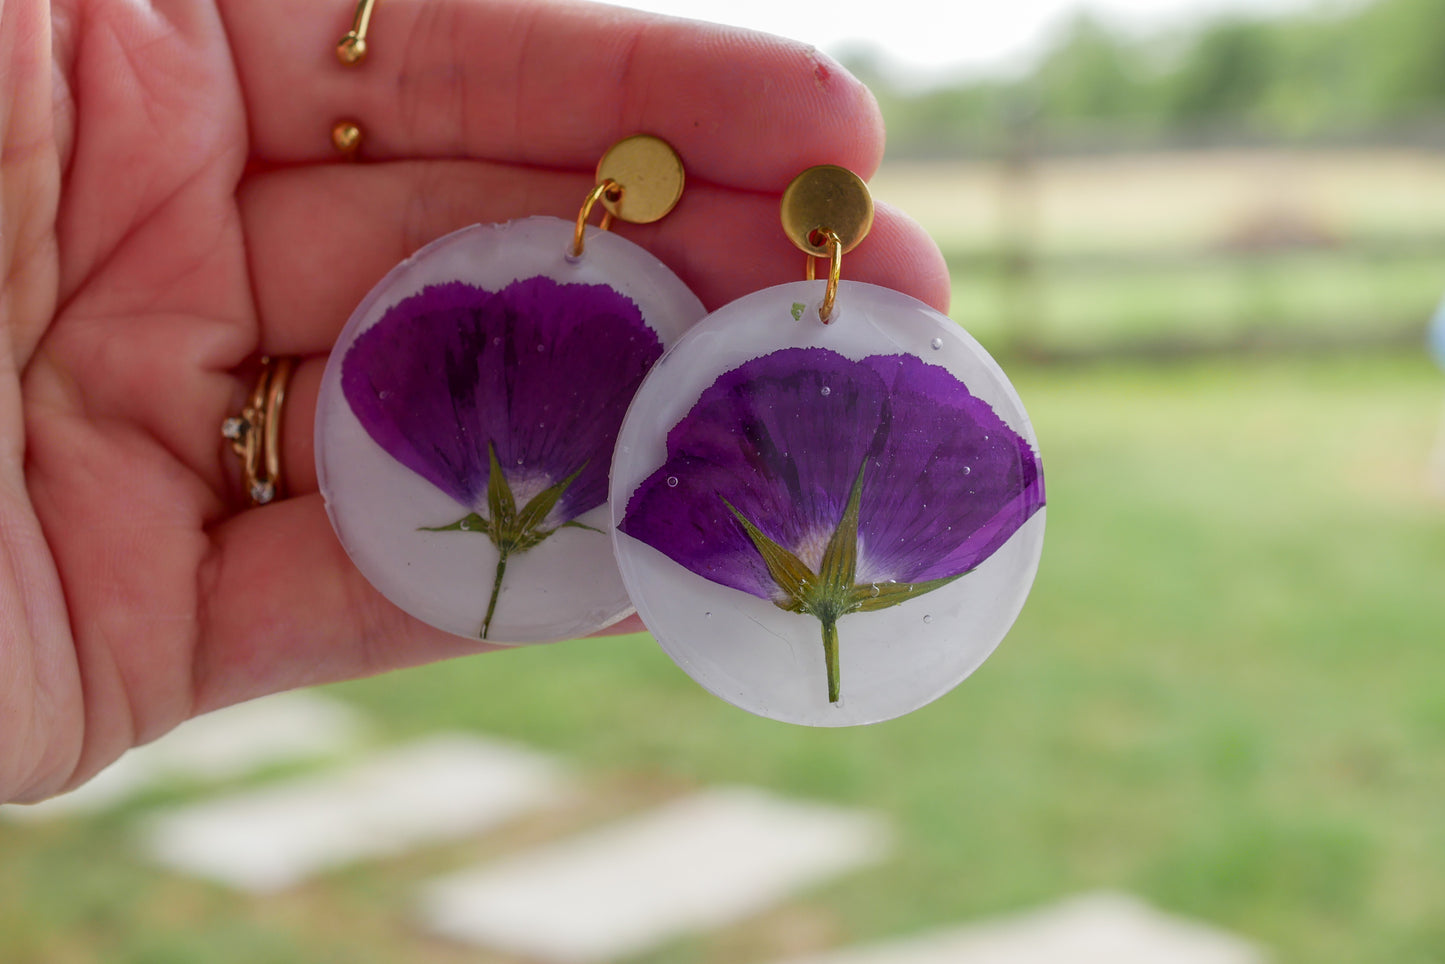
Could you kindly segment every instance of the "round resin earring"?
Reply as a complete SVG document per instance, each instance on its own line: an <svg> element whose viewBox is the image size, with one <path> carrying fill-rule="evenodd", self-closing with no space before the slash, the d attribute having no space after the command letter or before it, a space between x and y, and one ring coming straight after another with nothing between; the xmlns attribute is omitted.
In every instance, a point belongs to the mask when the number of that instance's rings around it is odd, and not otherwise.
<svg viewBox="0 0 1445 964"><path fill-rule="evenodd" d="M624 581L644 622L679 666L712 692L752 713L810 725L851 725L890 719L928 703L967 677L1000 642L1022 607L1040 558L1045 488L1031 425L1015 392L991 356L953 321L911 297L874 285L840 280L841 259L871 227L872 204L863 181L844 169L825 165L799 174L783 197L784 231L808 256L808 279L755 292L710 314L667 352L642 383L619 434L612 474L613 539ZM829 280L811 280L814 256L829 258Z"/></svg>
<svg viewBox="0 0 1445 964"><path fill-rule="evenodd" d="M638 136L616 144L599 163L596 182L575 223L547 216L471 226L434 241L388 273L356 309L340 335L324 372L316 419L317 472L330 519L347 553L376 589L414 617L459 635L508 644L568 638L599 630L632 612L610 548L606 482L613 446L624 412L642 378L668 345L705 313L700 302L672 272L644 249L607 231L612 216L638 223L657 220L673 208L682 191L683 169L671 147L654 137ZM606 209L601 228L587 227L589 211L599 201Z"/></svg>

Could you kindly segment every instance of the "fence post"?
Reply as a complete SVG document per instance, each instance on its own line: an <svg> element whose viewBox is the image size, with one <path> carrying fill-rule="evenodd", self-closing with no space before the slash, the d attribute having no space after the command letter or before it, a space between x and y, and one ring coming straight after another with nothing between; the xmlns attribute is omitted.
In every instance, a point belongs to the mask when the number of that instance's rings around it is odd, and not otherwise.
<svg viewBox="0 0 1445 964"><path fill-rule="evenodd" d="M1037 356L1042 350L1037 241L1038 193L1035 164L1038 109L1027 94L1020 94L1006 103L1004 111L1004 143L1001 161L997 216L1000 299L1006 346L1011 353L1026 356Z"/></svg>

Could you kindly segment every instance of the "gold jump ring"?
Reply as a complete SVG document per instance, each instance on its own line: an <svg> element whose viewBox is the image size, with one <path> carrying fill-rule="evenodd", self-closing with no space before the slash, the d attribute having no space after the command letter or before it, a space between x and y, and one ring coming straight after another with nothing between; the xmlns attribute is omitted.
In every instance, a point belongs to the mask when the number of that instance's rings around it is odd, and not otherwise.
<svg viewBox="0 0 1445 964"><path fill-rule="evenodd" d="M614 180L604 179L593 188L586 199L578 215L571 253L572 257L577 258L582 256L584 248L584 235L590 213L595 204L606 195L615 202L621 196L621 186ZM604 231L609 229L612 222L612 214L604 208L604 214L599 226Z"/></svg>
<svg viewBox="0 0 1445 964"><path fill-rule="evenodd" d="M814 233L822 237L818 244L825 243L829 254L829 275L824 298L819 308L819 318L825 324L829 324L832 319L841 273L841 266L843 251L843 245L838 235L830 229L822 228ZM807 254L806 279L810 281L815 280L816 274L813 254Z"/></svg>

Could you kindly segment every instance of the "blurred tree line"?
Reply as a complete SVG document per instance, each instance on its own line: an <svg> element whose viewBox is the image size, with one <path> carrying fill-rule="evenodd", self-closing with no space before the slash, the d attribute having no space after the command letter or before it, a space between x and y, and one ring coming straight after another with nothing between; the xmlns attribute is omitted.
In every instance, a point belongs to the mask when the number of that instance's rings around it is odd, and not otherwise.
<svg viewBox="0 0 1445 964"><path fill-rule="evenodd" d="M1445 0L1376 0L1370 3L1269 18L1239 15L1213 20L1183 35L1131 36L1086 14L1077 17L1027 76L1012 80L978 80L926 91L907 91L891 83L881 65L867 54L844 55L844 62L875 89L888 119L891 154L910 156L992 153L1027 129L1037 148L1100 150L1231 142L1313 142L1425 135L1430 144L1445 141Z"/></svg>

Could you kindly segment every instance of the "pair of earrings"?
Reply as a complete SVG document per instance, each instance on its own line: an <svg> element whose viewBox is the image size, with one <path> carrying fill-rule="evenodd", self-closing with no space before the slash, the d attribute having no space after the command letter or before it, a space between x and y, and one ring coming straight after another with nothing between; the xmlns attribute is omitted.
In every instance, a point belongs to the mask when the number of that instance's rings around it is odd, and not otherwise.
<svg viewBox="0 0 1445 964"><path fill-rule="evenodd" d="M640 224L664 217L682 194L683 166L665 142L639 135L609 150L575 224L548 216L467 228L429 244L390 272L354 311L327 365L317 412L317 469L331 520L347 552L373 585L408 613L458 635L514 644L586 635L637 612L671 657L703 686L745 710L813 726L867 723L898 716L937 698L973 671L1002 639L1023 605L1041 552L1044 488L1033 432L1018 397L988 353L948 318L900 292L840 279L842 258L870 229L873 206L861 179L838 167L811 168L796 178L783 197L783 229L807 255L808 279L755 292L709 314L680 280L646 251L606 230L612 217ZM815 256L829 259L829 279L812 280ZM597 202L607 210L600 229L586 226Z"/></svg>

